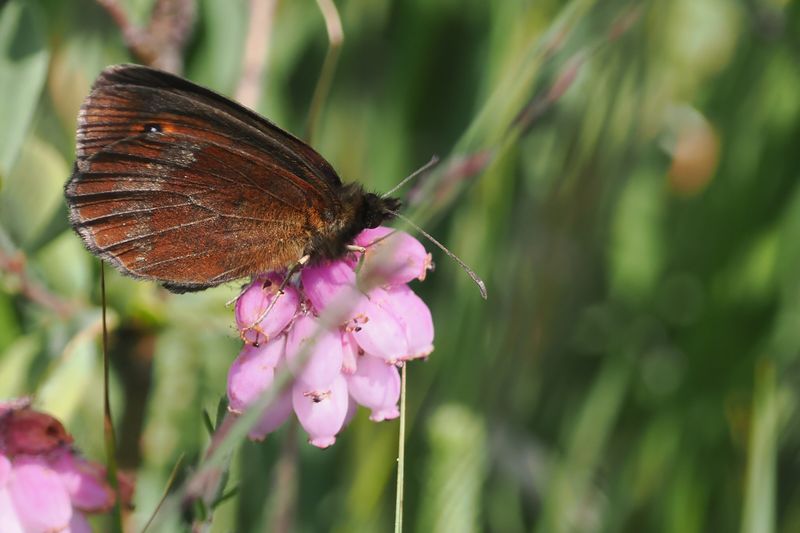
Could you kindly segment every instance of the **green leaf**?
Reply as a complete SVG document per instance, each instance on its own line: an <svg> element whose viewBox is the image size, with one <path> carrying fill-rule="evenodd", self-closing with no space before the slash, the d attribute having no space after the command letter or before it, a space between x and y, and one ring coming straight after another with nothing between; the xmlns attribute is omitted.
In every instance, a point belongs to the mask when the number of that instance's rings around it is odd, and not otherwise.
<svg viewBox="0 0 800 533"><path fill-rule="evenodd" d="M462 532L479 531L481 527L480 510L483 484L486 477L487 438L483 420L461 405L447 405L438 409L428 422L428 438L431 449L423 490L422 505L418 530L436 532L457 531Z"/></svg>
<svg viewBox="0 0 800 533"><path fill-rule="evenodd" d="M95 283L91 256L87 253L78 237L71 231L67 231L51 241L36 254L38 269L50 289L61 295L79 297L91 291L93 283Z"/></svg>
<svg viewBox="0 0 800 533"><path fill-rule="evenodd" d="M8 178L6 185L0 192L0 222L8 231L14 241L26 249L36 241L38 236L48 225L54 213L63 201L63 185L69 174L67 163L54 147L35 137L31 137L24 145L20 157Z"/></svg>
<svg viewBox="0 0 800 533"><path fill-rule="evenodd" d="M63 421L69 421L75 414L86 394L93 394L94 390L91 385L98 370L100 358L97 339L100 327L100 315L93 312L91 321L68 342L59 358L53 364L48 376L37 392L37 400L43 411L48 412ZM112 314L108 321L112 323L115 318Z"/></svg>
<svg viewBox="0 0 800 533"><path fill-rule="evenodd" d="M15 162L32 119L46 78L49 55L46 45L43 21L35 3L29 1L9 0L0 11L0 92L3 96L0 101L0 180L7 176Z"/></svg>
<svg viewBox="0 0 800 533"><path fill-rule="evenodd" d="M0 355L0 398L9 398L26 394L25 386L28 370L32 361L41 348L41 339L34 335L28 335L17 339L11 346Z"/></svg>

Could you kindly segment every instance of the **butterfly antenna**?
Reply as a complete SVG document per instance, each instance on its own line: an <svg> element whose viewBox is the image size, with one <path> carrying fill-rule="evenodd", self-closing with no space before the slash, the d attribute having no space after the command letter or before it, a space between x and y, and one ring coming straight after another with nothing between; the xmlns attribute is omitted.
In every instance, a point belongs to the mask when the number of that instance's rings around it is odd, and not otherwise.
<svg viewBox="0 0 800 533"><path fill-rule="evenodd" d="M478 286L483 299L487 299L487 292L484 281L461 259L436 239L408 218L397 212L386 209L386 212L395 216L407 223L445 253L459 265Z"/></svg>
<svg viewBox="0 0 800 533"><path fill-rule="evenodd" d="M424 165L405 178L403 180L390 190L382 195L381 198L385 198L389 196L402 187L407 183L430 169L434 166L439 162L438 156L434 155L429 162Z"/></svg>

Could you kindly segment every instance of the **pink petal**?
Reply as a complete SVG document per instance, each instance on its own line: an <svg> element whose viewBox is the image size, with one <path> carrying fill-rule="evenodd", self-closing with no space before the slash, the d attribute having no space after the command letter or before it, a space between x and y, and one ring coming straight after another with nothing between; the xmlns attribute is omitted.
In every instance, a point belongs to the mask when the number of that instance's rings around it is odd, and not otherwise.
<svg viewBox="0 0 800 533"><path fill-rule="evenodd" d="M11 471L11 463L9 459L4 455L0 452L0 488L5 487L10 477Z"/></svg>
<svg viewBox="0 0 800 533"><path fill-rule="evenodd" d="M292 390L292 403L300 423L309 435L309 441L312 445L322 448L330 446L336 441L335 437L343 425L348 409L348 398L347 385L344 378L340 375L331 384L330 391L321 395L316 395L305 392L308 388L301 381L296 382Z"/></svg>
<svg viewBox="0 0 800 533"><path fill-rule="evenodd" d="M357 413L359 405L352 397L353 396L348 395L348 406L344 422L343 423L343 428L349 425Z"/></svg>
<svg viewBox="0 0 800 533"><path fill-rule="evenodd" d="M320 329L321 322L317 319L310 315L301 315L295 322L289 332L286 348L286 358L289 368L295 377L309 387L303 392L323 392L327 390L334 379L340 374L343 360L341 333L338 328L333 330Z"/></svg>
<svg viewBox="0 0 800 533"><path fill-rule="evenodd" d="M408 351L400 360L408 360L426 357L433 351L434 326L431 313L424 301L420 298L406 285L393 286L387 290L388 298L379 304L389 309L402 325L407 339Z"/></svg>
<svg viewBox="0 0 800 533"><path fill-rule="evenodd" d="M304 268L301 273L302 284L304 292L318 315L325 309L332 304L344 306L350 302L354 302L363 297L356 287L356 276L352 267L343 259Z"/></svg>
<svg viewBox="0 0 800 533"><path fill-rule="evenodd" d="M349 393L355 401L371 410L370 420L379 421L396 418L400 415L397 406L400 394L400 378L397 368L381 359L367 355L358 359L358 368L355 374L347 377Z"/></svg>
<svg viewBox="0 0 800 533"><path fill-rule="evenodd" d="M289 417L292 411L292 388L287 386L286 388L274 401L266 410L257 424L250 430L249 437L254 440L263 440L267 435L280 427Z"/></svg>
<svg viewBox="0 0 800 533"><path fill-rule="evenodd" d="M406 283L415 279L424 280L428 271L432 266L432 258L419 241L407 233L383 226L377 228L365 230L354 239L356 244L367 248L362 269L360 274L367 278L375 277L379 285L393 285Z"/></svg>
<svg viewBox="0 0 800 533"><path fill-rule="evenodd" d="M25 530L38 531L58 531L68 526L72 515L72 508L70 498L67 490L58 474L49 468L42 460L30 458L18 458L13 462L11 478L8 484L8 489L20 522Z"/></svg>
<svg viewBox="0 0 800 533"><path fill-rule="evenodd" d="M275 368L285 353L286 337L282 336L257 347L245 345L229 369L227 390L230 410L237 413L241 413L259 397L273 382Z"/></svg>
<svg viewBox="0 0 800 533"><path fill-rule="evenodd" d="M50 464L52 468L59 475L71 498L73 506L83 511L93 513L105 512L113 506L115 498L113 491L104 478L104 470L102 466L74 456L70 453L64 453Z"/></svg>
<svg viewBox="0 0 800 533"><path fill-rule="evenodd" d="M392 363L397 361L408 353L408 347L404 327L392 313L378 305L376 301L386 300L388 296L383 289L377 288L369 292L370 299L364 299L357 305L353 319L348 324L347 329L352 332L353 336L360 347L366 352Z"/></svg>
<svg viewBox="0 0 800 533"><path fill-rule="evenodd" d="M63 532L66 533L92 533L91 527L85 516L81 513L77 511L74 511L68 529Z"/></svg>
<svg viewBox="0 0 800 533"><path fill-rule="evenodd" d="M0 485L0 532L5 533L24 533L23 527L20 521L8 490L5 486Z"/></svg>
<svg viewBox="0 0 800 533"><path fill-rule="evenodd" d="M235 315L237 326L246 342L256 345L266 343L284 330L296 313L299 305L299 293L294 287L287 285L282 295L278 295L278 288L284 279L282 275L275 273L270 274L256 278L237 299L235 309ZM276 296L278 300L267 316L262 315Z"/></svg>
<svg viewBox="0 0 800 533"><path fill-rule="evenodd" d="M343 362L341 370L343 374L348 375L352 374L356 371L357 365L357 360L360 348L351 333L343 333L342 336Z"/></svg>

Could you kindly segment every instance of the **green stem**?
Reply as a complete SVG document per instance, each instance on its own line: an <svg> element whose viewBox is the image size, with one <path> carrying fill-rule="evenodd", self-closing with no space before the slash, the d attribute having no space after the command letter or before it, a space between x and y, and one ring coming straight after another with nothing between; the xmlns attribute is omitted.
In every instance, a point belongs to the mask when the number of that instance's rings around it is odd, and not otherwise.
<svg viewBox="0 0 800 533"><path fill-rule="evenodd" d="M113 531L122 532L121 497L117 474L116 453L116 440L111 412L109 387L110 375L110 358L108 347L107 308L106 298L104 262L100 260L100 269L101 298L102 316L102 339L103 361L103 390L104 412L104 437L107 467L107 479L115 494L115 504L112 510L112 517Z"/></svg>
<svg viewBox="0 0 800 533"><path fill-rule="evenodd" d="M407 371L407 364L404 363L401 370L401 389L399 430L398 445L398 457L397 461L398 465L396 496L395 523L394 533L402 533L403 517L404 481L405 438L406 412L406 393Z"/></svg>

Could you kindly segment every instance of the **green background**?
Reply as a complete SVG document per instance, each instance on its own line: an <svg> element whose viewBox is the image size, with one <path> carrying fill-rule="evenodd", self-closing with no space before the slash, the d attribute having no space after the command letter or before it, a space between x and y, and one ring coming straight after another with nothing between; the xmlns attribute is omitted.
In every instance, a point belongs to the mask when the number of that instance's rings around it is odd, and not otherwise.
<svg viewBox="0 0 800 533"><path fill-rule="evenodd" d="M414 287L430 305L436 326L435 353L409 367L405 531L800 532L800 411L798 405L800 366L800 4L787 0L522 1L518 0L337 0L346 37L313 143L344 177L383 192L437 153L444 160L433 174L408 187L408 213L473 267L488 283L486 302L458 266L432 247L438 269ZM0 5L0 398L33 394L37 406L61 418L87 456L103 461L99 267L69 228L62 188L71 170L77 109L101 67L134 60L106 12L90 0L6 0ZM238 285L178 296L107 270L111 331L112 391L120 466L137 474L136 507L125 524L137 532L158 504L176 460L183 457L173 489L178 491L209 443L202 410L214 414L225 389L226 370L239 349L228 302ZM301 430L285 428L262 443L237 443L226 488L236 491L204 517L196 509L192 519L213 531L388 531L393 525L398 422L371 423L362 411L330 450L307 446ZM258 111L301 136L328 43L324 21L313 0L279 1ZM249 15L247 1L199 0L195 30L185 53L185 76L232 97L240 80ZM152 530L188 528L177 505L166 505ZM153 2L134 0L121 4L134 21L145 24ZM100 531L110 527L106 517L93 522Z"/></svg>

